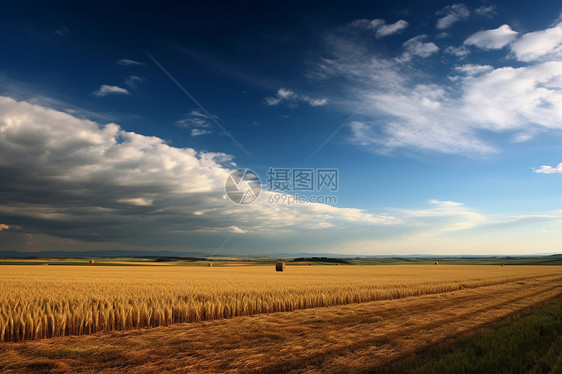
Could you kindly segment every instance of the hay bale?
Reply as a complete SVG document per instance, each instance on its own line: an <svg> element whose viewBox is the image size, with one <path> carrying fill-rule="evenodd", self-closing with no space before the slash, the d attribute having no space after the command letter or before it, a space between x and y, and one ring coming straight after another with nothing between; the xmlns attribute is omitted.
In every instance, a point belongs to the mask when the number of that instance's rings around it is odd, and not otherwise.
<svg viewBox="0 0 562 374"><path fill-rule="evenodd" d="M208 265L208 267L212 267L213 266L212 262L209 262Z"/></svg>
<svg viewBox="0 0 562 374"><path fill-rule="evenodd" d="M94 260L92 259L90 259L89 262L90 264L94 264Z"/></svg>
<svg viewBox="0 0 562 374"><path fill-rule="evenodd" d="M433 263L436 265L438 265L438 262Z"/></svg>
<svg viewBox="0 0 562 374"><path fill-rule="evenodd" d="M499 265L502 267L505 265L503 264Z"/></svg>
<svg viewBox="0 0 562 374"><path fill-rule="evenodd" d="M276 267L275 267L277 272L283 272L285 269L285 262L281 261L280 261L276 263Z"/></svg>

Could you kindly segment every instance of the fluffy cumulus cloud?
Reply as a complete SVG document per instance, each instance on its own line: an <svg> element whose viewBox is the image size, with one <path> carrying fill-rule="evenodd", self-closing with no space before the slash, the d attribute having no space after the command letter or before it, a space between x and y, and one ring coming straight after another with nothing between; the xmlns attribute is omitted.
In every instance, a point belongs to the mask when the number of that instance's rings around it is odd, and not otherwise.
<svg viewBox="0 0 562 374"><path fill-rule="evenodd" d="M535 127L541 127L545 129L562 129L562 62L552 61L525 67L516 68L508 67L495 69L487 73L476 76L468 76L462 80L463 84L463 95L460 108L476 126L495 131L531 130Z"/></svg>
<svg viewBox="0 0 562 374"><path fill-rule="evenodd" d="M484 49L500 49L513 41L516 37L518 33L515 31L513 31L509 25L503 25L496 29L480 31L473 34L468 37L464 42L465 45L470 45L478 47Z"/></svg>
<svg viewBox="0 0 562 374"><path fill-rule="evenodd" d="M37 238L46 233L52 237L71 239L84 242L118 243L135 246L168 244L175 247L208 250L217 234L253 235L259 244L273 234L282 243L284 231L297 229L318 231L319 227L311 217L330 226L354 226L363 227L391 225L400 220L390 216L371 214L358 209L340 208L322 204L303 204L295 207L267 203L268 191L264 191L261 198L251 205L236 205L225 197L224 183L235 166L230 156L222 153L200 152L193 149L172 147L161 139L125 131L115 124L101 125L41 106L0 97L0 171L4 177L0 190L3 198L0 204L0 222L11 222L2 226L2 232L15 225L22 227L22 233L33 235ZM193 112L194 117L204 117Z"/></svg>
<svg viewBox="0 0 562 374"><path fill-rule="evenodd" d="M354 28L358 28L361 29L374 31L377 38L383 38L395 34L399 33L406 29L409 25L408 21L403 20L399 20L394 23L387 24L385 20L381 19L375 19L371 20L363 19L353 21L350 25Z"/></svg>
<svg viewBox="0 0 562 374"><path fill-rule="evenodd" d="M470 12L466 5L460 3L447 6L438 12L437 15L441 17L437 21L436 27L441 30L446 29L450 27L454 24L460 21L465 20L470 16Z"/></svg>
<svg viewBox="0 0 562 374"><path fill-rule="evenodd" d="M543 165L538 169L534 170L535 173L546 174L562 174L562 163L559 163L558 165L554 167L547 165Z"/></svg>
<svg viewBox="0 0 562 374"><path fill-rule="evenodd" d="M315 98L305 95L299 95L294 91L290 89L284 88L280 88L277 92L275 96L271 97L267 97L263 100L267 106L276 106L282 104L286 105L290 107L294 108L300 105L300 103L306 103L313 107L318 106L323 106L328 103L328 98Z"/></svg>
<svg viewBox="0 0 562 374"><path fill-rule="evenodd" d="M93 96L101 97L114 94L123 95L129 95L129 91L127 89L117 86L104 84L97 90L93 92Z"/></svg>
<svg viewBox="0 0 562 374"><path fill-rule="evenodd" d="M521 61L527 62L535 60L539 58L560 56L562 52L562 23L560 23L555 26L544 30L532 32L525 34L519 39L512 44L511 49L517 59Z"/></svg>

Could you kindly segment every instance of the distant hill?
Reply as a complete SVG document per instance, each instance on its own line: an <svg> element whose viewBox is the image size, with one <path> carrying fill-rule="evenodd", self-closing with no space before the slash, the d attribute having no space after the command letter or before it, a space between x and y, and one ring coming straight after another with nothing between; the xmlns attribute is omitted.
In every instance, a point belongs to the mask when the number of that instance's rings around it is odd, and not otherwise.
<svg viewBox="0 0 562 374"><path fill-rule="evenodd" d="M131 251L109 250L103 250L101 251L88 251L84 252L72 251L43 251L31 252L9 251L0 251L0 258L47 258L51 257L64 258L79 258L90 257L99 258L103 257L107 258L126 257L151 258L159 257L183 258L188 257L206 257L210 254L206 252L185 252L165 250L159 251Z"/></svg>

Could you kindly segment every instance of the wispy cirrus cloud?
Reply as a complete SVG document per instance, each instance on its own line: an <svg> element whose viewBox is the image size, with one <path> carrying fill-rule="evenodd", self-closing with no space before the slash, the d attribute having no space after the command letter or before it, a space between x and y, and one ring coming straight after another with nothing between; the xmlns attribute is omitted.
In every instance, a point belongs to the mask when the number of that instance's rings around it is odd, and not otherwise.
<svg viewBox="0 0 562 374"><path fill-rule="evenodd" d="M68 27L64 26L55 31L55 34L59 36L60 37L66 37L70 33L70 29Z"/></svg>
<svg viewBox="0 0 562 374"><path fill-rule="evenodd" d="M103 97L109 95L129 95L129 91L126 89L118 86L105 84L100 86L100 88L92 93L95 96L99 97Z"/></svg>
<svg viewBox="0 0 562 374"><path fill-rule="evenodd" d="M119 60L116 63L119 65L126 66L145 65L144 63L129 59L124 58Z"/></svg>
<svg viewBox="0 0 562 374"><path fill-rule="evenodd" d="M213 126L208 116L198 110L194 109L183 118L175 122L176 126L185 128L190 129L191 136L197 136L209 134L213 132L212 130Z"/></svg>
<svg viewBox="0 0 562 374"><path fill-rule="evenodd" d="M375 19L371 20L363 19L359 19L354 21L350 25L351 27L366 30L370 30L375 31L376 38L382 38L399 33L406 29L409 25L408 21L403 20L399 20L391 24L387 24L385 20L381 19Z"/></svg>
<svg viewBox="0 0 562 374"><path fill-rule="evenodd" d="M440 10L436 15L441 16L437 21L436 26L437 30L438 29L444 30L450 27L454 24L460 21L465 20L470 16L470 12L468 8L465 4L459 3L457 4L449 5Z"/></svg>
<svg viewBox="0 0 562 374"><path fill-rule="evenodd" d="M410 61L413 57L418 56L416 57L426 58L439 51L439 47L435 43L431 42L425 42L427 35L420 35L407 40L403 45L404 49L404 53L396 61L405 62Z"/></svg>
<svg viewBox="0 0 562 374"><path fill-rule="evenodd" d="M328 56L319 60L314 76L324 80L330 79L347 95L333 102L344 103L343 110L355 110L355 118L349 125L351 142L371 152L387 154L402 149L476 155L499 152L499 147L488 140L486 133L503 133L515 142L529 141L538 132L562 130L562 97L559 93L562 88L562 63L555 58L557 32L551 28L544 32L528 33L536 40L547 39L540 50L544 57L527 65L495 67L491 64L470 64L442 66L449 71L450 85L410 62L405 69L402 63L413 61L412 56L427 57L438 52L440 48L420 36L405 41L403 54L394 58L381 56L344 34L332 35L328 40ZM507 25L470 36L467 43L485 49L497 49L509 45L512 50L522 38L516 39L516 32ZM468 52L459 55L466 59Z"/></svg>
<svg viewBox="0 0 562 374"><path fill-rule="evenodd" d="M135 75L130 75L125 81L125 83L128 87L133 88L137 86L138 84L143 82L144 80L143 78Z"/></svg>
<svg viewBox="0 0 562 374"><path fill-rule="evenodd" d="M496 9L494 5L490 5L486 6L486 5L475 9L474 11L477 15L489 18L491 18L497 15L497 13Z"/></svg>
<svg viewBox="0 0 562 374"><path fill-rule="evenodd" d="M327 105L328 99L326 98L315 98L305 95L301 95L290 89L284 88L280 88L276 93L276 95L271 97L266 97L263 102L268 106L276 106L282 104L294 108L300 105L300 103L306 103L314 107Z"/></svg>

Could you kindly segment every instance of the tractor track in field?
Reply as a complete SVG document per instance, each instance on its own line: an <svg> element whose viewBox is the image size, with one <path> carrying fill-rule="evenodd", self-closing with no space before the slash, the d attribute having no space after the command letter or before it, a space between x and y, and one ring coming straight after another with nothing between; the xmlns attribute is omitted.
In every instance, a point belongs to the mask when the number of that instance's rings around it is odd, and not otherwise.
<svg viewBox="0 0 562 374"><path fill-rule="evenodd" d="M472 308L468 307L469 311L454 316L439 318L437 312L435 319L428 323L422 324L414 324L413 326L396 330L391 333L382 333L375 336L356 341L352 343L326 351L313 357L306 357L299 361L294 361L290 363L282 363L258 369L252 372L298 372L300 368L323 366L322 371L329 370L327 363L333 361L337 361L336 356L348 356L352 354L359 356L373 355L377 347L383 347L401 337L410 336L418 331L443 330L454 325L461 324L477 316L486 314L508 306L519 305L531 295L541 299L535 304L540 304L548 300L562 295L562 284L526 294L483 307ZM487 320L480 324L475 324L468 323L466 327L451 329L458 334L466 333L468 329L476 329L506 317L509 313L493 319ZM379 361L375 367L367 369L367 371L374 370L378 366L384 366L395 360L408 356L411 352L391 356L385 353L387 357ZM422 317L425 313L436 312L451 305L427 306L416 311L414 319ZM469 303L476 303L479 299L472 299ZM422 349L427 346L418 346L416 350ZM462 302L461 300L454 300L453 303ZM527 308L535 305L531 303ZM542 300L543 295L548 297ZM406 322L411 319L407 317ZM512 311L517 312L518 308Z"/></svg>

